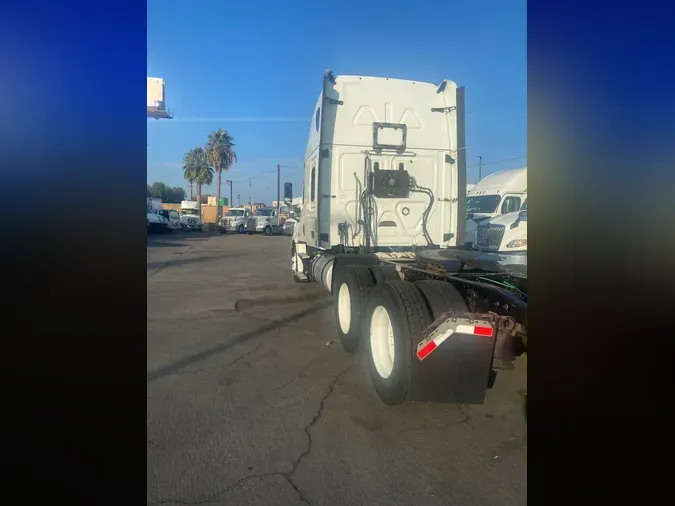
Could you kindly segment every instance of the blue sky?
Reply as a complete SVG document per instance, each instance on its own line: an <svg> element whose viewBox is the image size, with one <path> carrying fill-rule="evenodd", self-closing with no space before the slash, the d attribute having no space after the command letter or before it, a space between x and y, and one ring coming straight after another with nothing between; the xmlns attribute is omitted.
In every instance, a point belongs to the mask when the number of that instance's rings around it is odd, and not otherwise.
<svg viewBox="0 0 675 506"><path fill-rule="evenodd" d="M219 128L228 129L235 139L239 162L222 179L234 179L234 196L241 193L241 202L248 201L248 181L250 177L253 201L269 203L276 198L276 165L301 168L312 110L320 90L323 71L330 67L338 74L374 75L438 83L447 78L467 87L467 146L469 183L478 181L477 155L484 157L483 177L492 171L525 166L526 148L526 0L407 1L367 1L315 2L294 0L252 3L221 0L148 0L147 76L164 78L166 85L166 104L175 112L174 120L147 120L147 179L187 188L180 163L186 150L204 144L209 132ZM282 168L282 181L292 181L296 196L301 191L302 171ZM222 195L229 196L229 189L223 181ZM215 194L215 186L204 191Z"/></svg>

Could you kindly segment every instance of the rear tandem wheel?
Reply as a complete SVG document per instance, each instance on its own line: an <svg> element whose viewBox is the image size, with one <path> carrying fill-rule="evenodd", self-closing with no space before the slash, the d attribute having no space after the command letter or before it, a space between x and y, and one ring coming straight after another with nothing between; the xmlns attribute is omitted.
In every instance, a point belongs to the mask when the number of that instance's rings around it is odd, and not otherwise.
<svg viewBox="0 0 675 506"><path fill-rule="evenodd" d="M414 284L406 281L394 280L378 284L370 295L364 319L368 345L367 350L370 373L377 394L387 405L396 405L405 401L411 384L412 362L417 344L422 338L422 333L433 321L421 292Z"/></svg>
<svg viewBox="0 0 675 506"><path fill-rule="evenodd" d="M358 349L363 329L362 322L363 309L368 295L375 283L372 274L367 266L355 264L351 264L338 269L333 280L333 291L336 299L335 314L339 339L345 352L352 353Z"/></svg>

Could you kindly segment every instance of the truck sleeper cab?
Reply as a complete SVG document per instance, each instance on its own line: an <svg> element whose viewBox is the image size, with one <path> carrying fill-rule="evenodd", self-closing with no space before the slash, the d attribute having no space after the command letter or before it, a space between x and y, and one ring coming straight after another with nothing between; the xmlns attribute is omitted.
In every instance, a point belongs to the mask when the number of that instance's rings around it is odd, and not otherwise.
<svg viewBox="0 0 675 506"><path fill-rule="evenodd" d="M311 122L306 156L302 215L293 230L290 263L295 282L319 282L335 299L336 330L344 351L353 352L363 345L367 353L371 378L381 401L393 405L409 400L435 402L482 403L499 370L508 370L526 346L527 279L523 273L498 264L499 256L464 249L467 193L464 130L464 89L449 81L435 84L362 76L337 76L327 70Z"/></svg>
<svg viewBox="0 0 675 506"><path fill-rule="evenodd" d="M498 171L485 177L469 191L467 201L466 246L471 247L474 240L478 224L490 218L518 211L527 196L527 168Z"/></svg>

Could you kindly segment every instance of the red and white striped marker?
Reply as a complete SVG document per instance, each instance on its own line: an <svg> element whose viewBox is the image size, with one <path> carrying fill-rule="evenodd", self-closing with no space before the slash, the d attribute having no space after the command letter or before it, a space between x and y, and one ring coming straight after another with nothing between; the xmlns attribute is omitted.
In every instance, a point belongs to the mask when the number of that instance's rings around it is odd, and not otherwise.
<svg viewBox="0 0 675 506"><path fill-rule="evenodd" d="M417 355L420 360L423 360L454 333L478 335L492 338L493 332L492 326L457 325L455 329L449 329L429 341L417 351Z"/></svg>

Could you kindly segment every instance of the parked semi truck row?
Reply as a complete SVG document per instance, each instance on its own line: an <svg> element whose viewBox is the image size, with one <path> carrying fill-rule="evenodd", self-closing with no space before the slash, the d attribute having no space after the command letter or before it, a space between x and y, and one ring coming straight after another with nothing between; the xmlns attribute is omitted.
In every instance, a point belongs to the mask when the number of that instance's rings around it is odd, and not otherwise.
<svg viewBox="0 0 675 506"><path fill-rule="evenodd" d="M446 80L439 84L362 76L336 76L329 70L324 74L323 87L314 110L305 159L305 193L302 216L294 228L290 257L295 282L318 282L335 297L337 332L344 350L351 353L363 346L367 354L370 373L376 392L385 403L393 405L408 401L482 403L500 371L512 369L514 360L527 349L527 266L500 264L498 255L465 249L466 182L464 88Z"/></svg>

